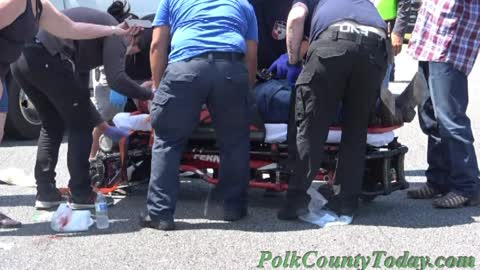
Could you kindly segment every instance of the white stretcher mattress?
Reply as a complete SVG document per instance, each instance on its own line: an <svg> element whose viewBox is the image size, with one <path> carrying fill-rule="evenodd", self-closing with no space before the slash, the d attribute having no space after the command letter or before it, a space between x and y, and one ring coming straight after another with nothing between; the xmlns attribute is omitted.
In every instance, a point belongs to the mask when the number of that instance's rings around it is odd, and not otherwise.
<svg viewBox="0 0 480 270"><path fill-rule="evenodd" d="M266 135L265 142L270 143L281 143L286 141L287 137L287 124L265 124L266 131ZM388 144L394 140L395 136L393 130L388 132L380 133L369 133L367 136L367 143L372 146L377 147L383 146ZM342 132L339 130L330 130L327 139L327 143L338 144L341 140L341 136Z"/></svg>
<svg viewBox="0 0 480 270"><path fill-rule="evenodd" d="M150 131L152 128L147 114L133 115L129 113L118 113L113 119L115 126L125 129L141 131ZM287 124L265 124L266 132L265 143L281 143L287 141L287 131L288 127ZM367 134L367 143L372 146L378 147L386 145L394 140L395 136L393 130L388 132L371 134ZM330 130L328 135L327 142L333 144L340 143L342 131L338 130Z"/></svg>

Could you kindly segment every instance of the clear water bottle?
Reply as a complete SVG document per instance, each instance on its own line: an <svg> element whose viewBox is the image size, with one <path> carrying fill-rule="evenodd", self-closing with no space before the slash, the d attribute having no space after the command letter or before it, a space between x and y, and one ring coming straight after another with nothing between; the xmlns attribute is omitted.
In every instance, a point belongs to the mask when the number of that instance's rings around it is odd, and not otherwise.
<svg viewBox="0 0 480 270"><path fill-rule="evenodd" d="M97 192L97 195L95 203L96 221L96 227L99 229L106 229L109 227L108 208L107 201L105 197L101 192Z"/></svg>

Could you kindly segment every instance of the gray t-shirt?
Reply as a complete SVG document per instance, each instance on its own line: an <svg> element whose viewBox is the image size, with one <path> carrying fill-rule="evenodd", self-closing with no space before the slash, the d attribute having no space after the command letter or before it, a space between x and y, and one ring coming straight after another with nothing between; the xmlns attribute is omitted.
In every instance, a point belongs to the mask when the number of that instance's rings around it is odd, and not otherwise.
<svg viewBox="0 0 480 270"><path fill-rule="evenodd" d="M116 36L110 36L88 40L72 40L59 38L41 29L36 38L40 41L50 54L54 55L58 54L73 61L75 65L76 72L83 74L87 73L92 69L100 66L104 66L106 78L108 83L111 88L131 98L146 99L150 99L153 95L151 90L141 87L126 74L125 67L126 40L122 37ZM104 25L117 25L118 23L113 16L107 13L92 9L83 7L68 9L62 12L73 21Z"/></svg>

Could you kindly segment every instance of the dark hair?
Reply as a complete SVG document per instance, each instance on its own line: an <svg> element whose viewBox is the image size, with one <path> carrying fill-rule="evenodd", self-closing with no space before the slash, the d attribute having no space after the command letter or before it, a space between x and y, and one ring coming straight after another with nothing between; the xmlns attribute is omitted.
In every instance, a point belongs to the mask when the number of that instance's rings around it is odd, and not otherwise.
<svg viewBox="0 0 480 270"><path fill-rule="evenodd" d="M150 47L152 40L153 29L145 29L139 33L136 37L137 37L138 46L142 51L144 50L149 52L150 51Z"/></svg>
<svg viewBox="0 0 480 270"><path fill-rule="evenodd" d="M125 0L116 0L108 7L107 12L111 15L120 23L124 21L126 19L131 16L132 19L139 19L137 18L139 17L134 14L130 13L130 4Z"/></svg>

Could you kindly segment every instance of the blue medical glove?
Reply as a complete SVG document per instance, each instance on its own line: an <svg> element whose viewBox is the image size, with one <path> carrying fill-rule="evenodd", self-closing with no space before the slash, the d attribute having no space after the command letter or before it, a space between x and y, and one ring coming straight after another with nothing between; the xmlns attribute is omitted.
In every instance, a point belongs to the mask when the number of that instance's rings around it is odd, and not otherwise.
<svg viewBox="0 0 480 270"><path fill-rule="evenodd" d="M296 81L298 77L302 70L302 65L300 64L295 65L287 64L288 69L287 72L287 80L291 88L295 87Z"/></svg>
<svg viewBox="0 0 480 270"><path fill-rule="evenodd" d="M119 93L112 89L111 88L110 95L110 102L112 105L112 106L116 107L118 111L123 111L125 106L127 102L127 97Z"/></svg>
<svg viewBox="0 0 480 270"><path fill-rule="evenodd" d="M129 133L128 130L123 129L111 126L109 127L108 127L104 134L110 138L114 141L117 142L121 139L125 137L128 137Z"/></svg>
<svg viewBox="0 0 480 270"><path fill-rule="evenodd" d="M285 54L281 55L270 67L268 70L269 73L271 73L275 74L275 78L279 79L283 79L287 78L288 66L288 56L285 52Z"/></svg>

